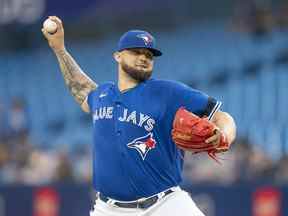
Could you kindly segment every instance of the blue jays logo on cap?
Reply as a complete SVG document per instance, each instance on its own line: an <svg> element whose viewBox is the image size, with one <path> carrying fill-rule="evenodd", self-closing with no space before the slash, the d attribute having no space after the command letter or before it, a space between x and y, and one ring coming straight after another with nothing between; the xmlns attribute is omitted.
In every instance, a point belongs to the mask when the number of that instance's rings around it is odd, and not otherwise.
<svg viewBox="0 0 288 216"><path fill-rule="evenodd" d="M162 54L162 52L158 49L156 47L156 41L153 36L149 33L145 31L141 30L131 30L122 35L122 36L119 41L118 46L118 51L121 51L126 49L135 48L144 48L148 49L152 52L154 56L161 56Z"/></svg>
<svg viewBox="0 0 288 216"><path fill-rule="evenodd" d="M153 42L153 38L151 37L149 36L151 35L145 34L140 34L136 36L144 40L144 42L146 45L150 45L148 44Z"/></svg>
<svg viewBox="0 0 288 216"><path fill-rule="evenodd" d="M144 160L146 156L150 150L155 148L156 144L156 142L154 138L153 140L153 135L152 133L148 133L148 134L142 137L137 138L135 139L131 142L126 145L130 148L136 149L141 156L143 160Z"/></svg>

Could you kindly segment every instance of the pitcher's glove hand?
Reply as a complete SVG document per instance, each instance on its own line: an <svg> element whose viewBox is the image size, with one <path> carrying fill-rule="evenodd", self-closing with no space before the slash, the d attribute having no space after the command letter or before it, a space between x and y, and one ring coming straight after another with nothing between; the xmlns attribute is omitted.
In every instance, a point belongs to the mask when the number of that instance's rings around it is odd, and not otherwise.
<svg viewBox="0 0 288 216"><path fill-rule="evenodd" d="M178 110L174 118L172 133L172 138L175 143L180 149L194 153L207 152L210 157L217 161L216 154L218 153L227 151L229 148L229 144L225 136L214 123L210 122L207 118L201 118L181 107Z"/></svg>

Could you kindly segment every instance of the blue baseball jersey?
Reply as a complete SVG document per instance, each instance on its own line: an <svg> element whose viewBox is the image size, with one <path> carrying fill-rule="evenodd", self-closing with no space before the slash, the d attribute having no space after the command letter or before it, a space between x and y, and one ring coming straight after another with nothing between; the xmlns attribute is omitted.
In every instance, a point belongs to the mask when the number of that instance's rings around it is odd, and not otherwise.
<svg viewBox="0 0 288 216"><path fill-rule="evenodd" d="M202 115L211 116L219 109L220 102L210 97L203 93L178 82L165 80L151 79L142 82L135 87L124 92L119 91L117 84L111 83L104 83L88 95L88 103L93 119L93 183L95 190L111 198L124 201L129 201L138 199L142 197L147 197L179 184L181 180L181 174L183 162L183 152L177 148L171 137L171 133L174 116L178 108L182 106L201 117Z"/></svg>

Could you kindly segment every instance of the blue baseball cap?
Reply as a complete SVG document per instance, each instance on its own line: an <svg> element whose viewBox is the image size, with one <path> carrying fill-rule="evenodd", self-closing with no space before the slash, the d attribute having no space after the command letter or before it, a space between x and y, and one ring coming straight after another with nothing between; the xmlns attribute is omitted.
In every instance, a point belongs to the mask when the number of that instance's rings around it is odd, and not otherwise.
<svg viewBox="0 0 288 216"><path fill-rule="evenodd" d="M162 52L156 48L156 42L153 36L149 33L145 31L141 30L130 30L122 35L119 41L118 46L118 51L121 51L125 49L134 48L146 48L150 50L153 54L155 56L161 56L162 54Z"/></svg>

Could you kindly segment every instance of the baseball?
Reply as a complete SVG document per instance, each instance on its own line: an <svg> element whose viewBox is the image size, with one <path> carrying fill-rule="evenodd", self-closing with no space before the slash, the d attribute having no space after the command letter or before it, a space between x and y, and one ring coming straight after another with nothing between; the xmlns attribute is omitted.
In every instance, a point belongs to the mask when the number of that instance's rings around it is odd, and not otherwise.
<svg viewBox="0 0 288 216"><path fill-rule="evenodd" d="M43 27L48 33L53 34L57 31L57 24L53 21L49 19L46 19L43 24Z"/></svg>

